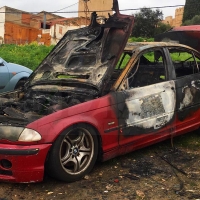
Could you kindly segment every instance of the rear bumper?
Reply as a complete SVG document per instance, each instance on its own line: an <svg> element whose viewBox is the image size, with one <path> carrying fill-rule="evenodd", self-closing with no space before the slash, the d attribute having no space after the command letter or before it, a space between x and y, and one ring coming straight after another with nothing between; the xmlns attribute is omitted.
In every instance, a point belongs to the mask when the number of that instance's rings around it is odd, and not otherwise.
<svg viewBox="0 0 200 200"><path fill-rule="evenodd" d="M0 181L17 182L21 183L34 182L39 182L43 180L44 174L44 166L47 155L48 152L51 146L51 144L32 145L30 146L12 145L4 144L0 144Z"/></svg>

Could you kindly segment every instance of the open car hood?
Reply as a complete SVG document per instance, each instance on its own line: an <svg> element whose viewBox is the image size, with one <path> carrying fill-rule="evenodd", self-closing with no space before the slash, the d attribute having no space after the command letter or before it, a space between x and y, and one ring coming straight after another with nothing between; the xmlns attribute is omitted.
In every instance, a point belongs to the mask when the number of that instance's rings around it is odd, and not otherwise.
<svg viewBox="0 0 200 200"><path fill-rule="evenodd" d="M110 78L121 55L124 49L133 26L133 16L121 15L119 12L118 4L117 0L114 0L113 7L115 14L109 17L104 24L99 24L97 21L97 17L96 12L92 14L91 22L89 26L84 28L70 31L68 31L54 48L31 75L23 88L12 92L6 93L0 95L0 121L1 125L24 126L34 121L43 117L78 104L84 103L97 98L105 94L109 91L109 84Z"/></svg>
<svg viewBox="0 0 200 200"><path fill-rule="evenodd" d="M106 20L104 24L99 24L97 21L97 15L94 11L91 16L91 22L89 26L84 28L68 31L54 48L38 67L32 74L27 85L28 86L40 84L64 83L79 82L96 86L99 90L102 93L121 55L129 37L133 26L134 18L133 16L119 14L118 0L113 0L113 10L116 12Z"/></svg>

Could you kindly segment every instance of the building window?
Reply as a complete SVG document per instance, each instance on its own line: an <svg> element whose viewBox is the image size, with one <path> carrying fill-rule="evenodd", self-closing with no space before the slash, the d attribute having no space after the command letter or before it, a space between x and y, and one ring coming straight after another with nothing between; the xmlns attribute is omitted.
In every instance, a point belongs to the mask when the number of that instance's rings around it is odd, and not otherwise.
<svg viewBox="0 0 200 200"><path fill-rule="evenodd" d="M45 29L50 29L50 25L48 24L47 23ZM41 27L39 27L43 29L43 25L45 24L41 23Z"/></svg>

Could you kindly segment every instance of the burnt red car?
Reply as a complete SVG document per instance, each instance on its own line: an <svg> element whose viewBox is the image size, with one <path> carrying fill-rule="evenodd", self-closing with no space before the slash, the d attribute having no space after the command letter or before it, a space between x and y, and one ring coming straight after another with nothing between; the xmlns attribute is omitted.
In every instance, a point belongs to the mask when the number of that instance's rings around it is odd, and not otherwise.
<svg viewBox="0 0 200 200"><path fill-rule="evenodd" d="M187 45L197 50L198 51L200 51L200 25L188 25L190 26L185 26L175 27L168 31L155 36L155 41L172 42L178 43L182 44Z"/></svg>
<svg viewBox="0 0 200 200"><path fill-rule="evenodd" d="M0 95L0 180L16 182L33 182L42 181L45 170L52 176L60 180L69 181L75 181L80 179L92 169L97 159L104 161L109 159L152 144L199 128L200 122L200 77L199 68L200 54L195 50L183 45L166 43L138 43L126 44L133 25L133 17L119 14L116 0L114 2L115 15L109 17L104 24L97 24L97 16L93 12L91 25L82 29L69 31L52 51L32 74L29 78L24 87L18 90Z"/></svg>

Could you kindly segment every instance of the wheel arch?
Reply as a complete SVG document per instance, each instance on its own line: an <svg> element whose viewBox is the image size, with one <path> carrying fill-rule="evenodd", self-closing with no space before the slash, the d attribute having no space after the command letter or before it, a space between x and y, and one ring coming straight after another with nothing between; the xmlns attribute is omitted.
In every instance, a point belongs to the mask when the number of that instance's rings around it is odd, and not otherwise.
<svg viewBox="0 0 200 200"><path fill-rule="evenodd" d="M25 79L23 78L27 78L31 75L29 73L25 72L21 72L17 74L10 79L9 84L7 84L6 88L7 86L7 91L11 90L15 90L13 89L17 86L16 85L19 81Z"/></svg>
<svg viewBox="0 0 200 200"><path fill-rule="evenodd" d="M95 128L88 123L76 123L72 125L67 127L61 132L57 136L54 141L54 143L48 151L44 165L45 174L47 174L59 180L64 181L70 182L79 180L91 171L93 168L98 159L99 153L99 148L100 136ZM93 150L88 150L92 152L94 152L90 155L81 157L85 159L85 161L83 161L82 169L80 168L81 164L81 159L74 159L77 161L73 162L72 159L73 161L73 156L77 157L81 156L79 154L75 155L72 155L73 153L70 154L66 153L70 156L66 159L69 159L67 163L71 165L64 167L61 163L60 157L63 150L62 148L62 151L60 151L61 146L66 134L68 135L69 134L74 131L76 132L76 128L79 129L85 129L85 131L89 134L93 144ZM76 166L80 166L75 170L79 170L77 171L73 171L72 169L72 173L70 168ZM76 143L74 147L69 147L71 148L71 153L73 148L82 148L77 146L76 147ZM64 144L64 149L65 147L69 153L70 149L67 149ZM85 146L83 143L79 146ZM74 164L78 162L80 164ZM68 171L65 171L65 167ZM77 152L79 151L78 149Z"/></svg>
<svg viewBox="0 0 200 200"><path fill-rule="evenodd" d="M21 77L16 83L15 88L13 89L18 89L19 85L18 84L23 81L25 81L22 83L25 83L27 81L28 77Z"/></svg>
<svg viewBox="0 0 200 200"><path fill-rule="evenodd" d="M57 140L60 135L67 131L67 129L68 129L74 126L80 125L84 125L88 126L93 129L96 134L98 143L98 154L97 159L98 161L102 159L103 150L102 147L102 140L99 130L92 124L88 122L79 122L77 123L71 124L63 129L59 134L57 134L52 143L52 144ZM53 147L53 145L52 145L48 152L47 157L46 155L45 163L47 162L49 155L50 152Z"/></svg>

